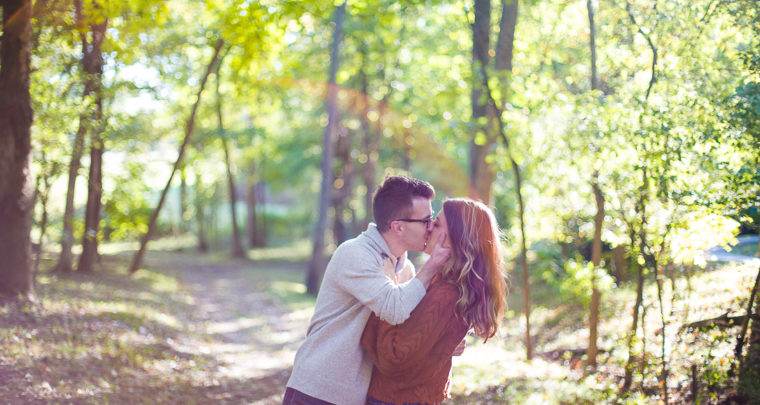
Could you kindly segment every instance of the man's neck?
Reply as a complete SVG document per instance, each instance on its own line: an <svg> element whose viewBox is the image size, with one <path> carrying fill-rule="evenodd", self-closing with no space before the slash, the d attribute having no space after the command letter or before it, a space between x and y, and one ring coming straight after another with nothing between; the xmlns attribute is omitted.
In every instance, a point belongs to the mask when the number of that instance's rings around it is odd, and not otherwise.
<svg viewBox="0 0 760 405"><path fill-rule="evenodd" d="M389 248L392 255L396 258L398 258L402 256L406 253L406 249L402 246L401 242L396 239L389 232L385 232L380 235L385 241Z"/></svg>

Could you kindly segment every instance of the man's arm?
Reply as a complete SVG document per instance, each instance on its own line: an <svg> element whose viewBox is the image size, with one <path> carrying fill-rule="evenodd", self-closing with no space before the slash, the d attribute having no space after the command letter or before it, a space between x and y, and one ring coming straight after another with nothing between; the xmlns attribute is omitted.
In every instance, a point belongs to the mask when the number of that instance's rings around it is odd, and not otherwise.
<svg viewBox="0 0 760 405"><path fill-rule="evenodd" d="M361 246L342 246L335 252L324 277L329 277L334 285L345 293L350 295L384 320L392 324L397 324L406 320L411 312L425 295L426 289L422 282L413 279L401 285L397 285L390 279L386 275L382 268L383 264L376 255L374 251Z"/></svg>

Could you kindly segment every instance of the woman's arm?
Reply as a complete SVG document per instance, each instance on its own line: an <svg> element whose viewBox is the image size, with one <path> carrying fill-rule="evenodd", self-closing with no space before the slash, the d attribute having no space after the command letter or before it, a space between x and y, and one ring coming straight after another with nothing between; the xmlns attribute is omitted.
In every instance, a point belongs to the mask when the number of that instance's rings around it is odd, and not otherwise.
<svg viewBox="0 0 760 405"><path fill-rule="evenodd" d="M432 348L449 333L457 333L458 327L454 326L462 322L454 316L454 305L459 294L455 287L444 283L435 284L410 316L404 323L395 326L382 321L373 315L368 322L361 340L363 346L367 351L378 369L385 374L392 375L422 361L429 356ZM458 337L454 343L460 342Z"/></svg>

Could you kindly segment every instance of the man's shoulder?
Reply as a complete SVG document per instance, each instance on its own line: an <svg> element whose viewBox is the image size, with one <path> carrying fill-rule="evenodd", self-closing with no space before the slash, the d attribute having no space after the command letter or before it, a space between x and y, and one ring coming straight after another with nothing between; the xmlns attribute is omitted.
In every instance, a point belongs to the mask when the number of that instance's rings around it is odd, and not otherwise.
<svg viewBox="0 0 760 405"><path fill-rule="evenodd" d="M340 244L333 254L333 257L342 257L349 258L358 257L367 258L376 256L380 258L380 253L371 244L370 240L365 236L359 235Z"/></svg>
<svg viewBox="0 0 760 405"><path fill-rule="evenodd" d="M379 251L372 246L370 240L364 236L360 235L341 244L340 244L333 254L331 261L336 261L353 263L376 262L381 259L381 255Z"/></svg>

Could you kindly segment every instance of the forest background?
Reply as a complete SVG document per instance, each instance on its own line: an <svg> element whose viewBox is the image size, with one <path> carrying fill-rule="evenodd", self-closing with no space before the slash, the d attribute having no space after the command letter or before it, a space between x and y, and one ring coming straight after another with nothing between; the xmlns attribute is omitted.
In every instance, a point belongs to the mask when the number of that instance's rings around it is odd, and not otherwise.
<svg viewBox="0 0 760 405"><path fill-rule="evenodd" d="M25 337L39 332L42 315L60 303L85 297L82 285L130 288L140 273L182 278L151 259L151 245L198 251L197 260L214 256L215 266L227 259L250 272L264 271L273 248L298 269L266 278L275 305L302 305L302 297L277 294L277 276L294 282L297 295L316 295L327 259L338 244L362 231L371 220L371 192L386 174L408 174L431 182L437 191L434 209L447 197L470 196L491 204L503 229L511 291L504 338L520 348L520 362L544 361L561 365L563 388L537 399L526 375L489 379L490 386L455 385L455 399L466 402L699 402L760 402L760 325L757 314L757 235L760 225L760 8L755 0L415 1L358 0L349 2L216 0L198 1L4 0L0 70L0 238L3 347L14 349L0 359L0 378L6 378L46 356L29 352ZM82 390L32 383L37 392L4 391L20 401L74 394ZM119 375L112 375L97 394L118 400ZM731 264L719 264L709 252L732 246ZM60 334L81 335L83 323L71 321ZM129 367L146 369L145 362L129 358ZM144 359L155 355L133 348ZM144 329L144 320L127 326Z"/></svg>

